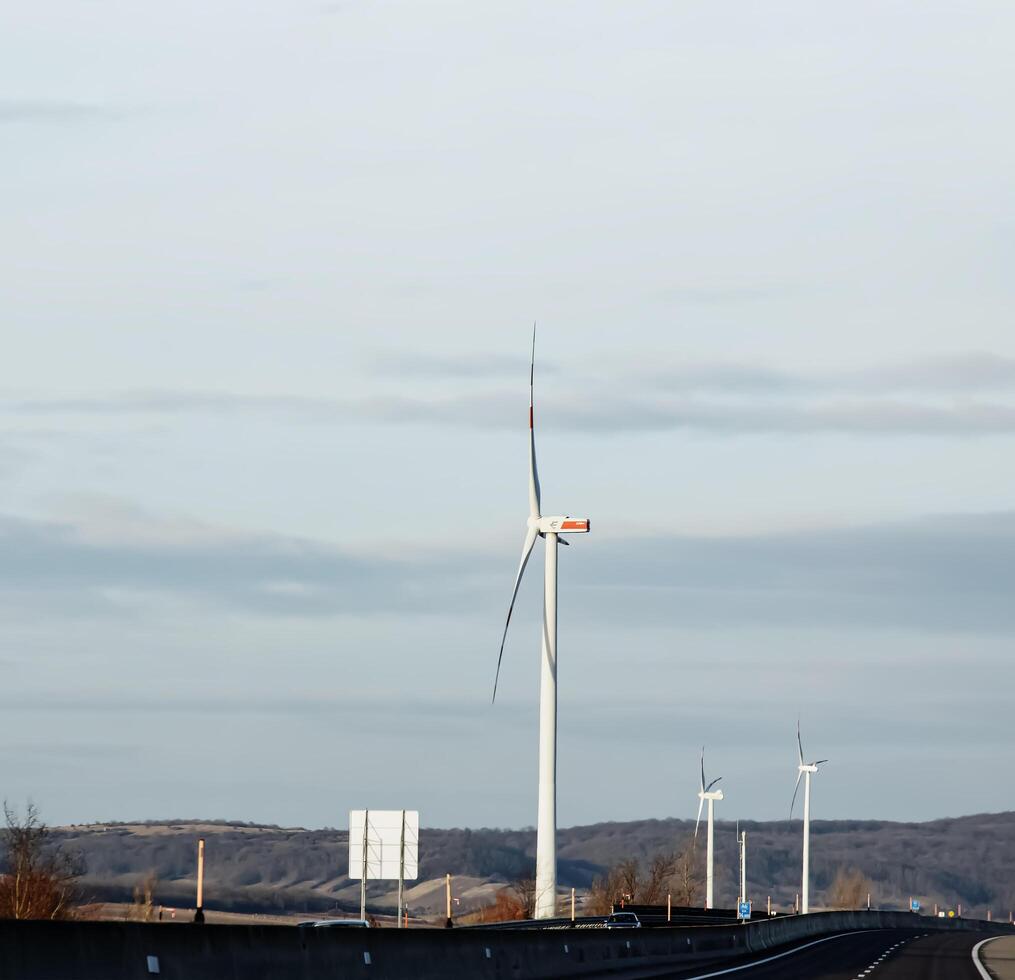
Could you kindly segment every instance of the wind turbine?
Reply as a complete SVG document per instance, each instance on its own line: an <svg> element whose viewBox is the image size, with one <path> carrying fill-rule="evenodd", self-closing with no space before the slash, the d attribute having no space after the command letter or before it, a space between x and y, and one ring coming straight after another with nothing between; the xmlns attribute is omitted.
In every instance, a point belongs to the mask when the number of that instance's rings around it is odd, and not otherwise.
<svg viewBox="0 0 1015 980"><path fill-rule="evenodd" d="M810 822L810 789L811 775L818 772L818 767L829 760L823 759L808 763L804 762L800 729L800 723L798 718L797 732L798 748L798 778L791 803L790 818L791 820L795 802L801 779L804 779L803 849L801 901L800 912L806 915L809 911L809 844Z"/></svg>
<svg viewBox="0 0 1015 980"><path fill-rule="evenodd" d="M706 786L705 782L704 761L704 745L701 754L701 777L700 790L698 795L700 800L694 835L696 840L702 811L704 804L708 801L707 828L706 885L706 909L711 909L713 905L713 883L714 833L713 828L714 802L724 798L723 791L711 789L723 778L718 777Z"/></svg>
<svg viewBox="0 0 1015 980"><path fill-rule="evenodd" d="M538 776L535 918L550 918L556 914L556 746L557 724L557 544L569 544L560 534L585 533L590 530L590 520L561 516L542 516L534 437L533 397L535 330L534 325L530 366L529 444L529 514L523 548L505 624L497 665L493 695L495 701L506 637L520 582L538 536L545 539L544 605L541 654Z"/></svg>

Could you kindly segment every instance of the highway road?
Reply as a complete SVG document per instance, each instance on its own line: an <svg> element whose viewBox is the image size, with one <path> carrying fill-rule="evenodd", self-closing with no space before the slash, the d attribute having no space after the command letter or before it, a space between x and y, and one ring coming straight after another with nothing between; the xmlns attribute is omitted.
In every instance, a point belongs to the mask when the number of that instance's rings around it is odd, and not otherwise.
<svg viewBox="0 0 1015 980"><path fill-rule="evenodd" d="M912 930L873 930L835 936L796 944L786 950L763 954L750 961L691 971L651 974L661 980L786 980L983 980L984 975L974 966L972 949L985 935L974 932L925 934Z"/></svg>

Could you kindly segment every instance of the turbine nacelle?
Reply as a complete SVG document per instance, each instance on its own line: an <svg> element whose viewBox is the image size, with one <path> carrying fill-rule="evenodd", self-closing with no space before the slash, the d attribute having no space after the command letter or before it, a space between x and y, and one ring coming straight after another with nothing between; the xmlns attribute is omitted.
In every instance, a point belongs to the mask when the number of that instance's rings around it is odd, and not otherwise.
<svg viewBox="0 0 1015 980"><path fill-rule="evenodd" d="M564 515L556 516L536 516L528 518L527 526L536 530L538 534L543 535L550 533L560 534L565 533L586 533L590 531L590 520L586 518L574 518Z"/></svg>
<svg viewBox="0 0 1015 980"><path fill-rule="evenodd" d="M720 801L725 798L722 789L709 792L698 792L699 799L703 801L707 800Z"/></svg>
<svg viewBox="0 0 1015 980"><path fill-rule="evenodd" d="M818 766L817 762L812 764L800 764L798 767L799 772L802 773L808 772L811 773L818 773Z"/></svg>

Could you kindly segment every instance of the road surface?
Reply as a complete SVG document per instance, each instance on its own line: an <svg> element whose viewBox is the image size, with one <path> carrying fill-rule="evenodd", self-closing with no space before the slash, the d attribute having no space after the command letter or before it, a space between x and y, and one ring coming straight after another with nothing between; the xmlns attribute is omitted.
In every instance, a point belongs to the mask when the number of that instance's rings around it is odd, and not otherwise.
<svg viewBox="0 0 1015 980"><path fill-rule="evenodd" d="M819 939L794 945L786 951L762 954L745 963L688 971L653 974L661 980L804 980L983 980L983 975L973 963L972 949L985 935L977 932L922 933L917 930L873 930Z"/></svg>

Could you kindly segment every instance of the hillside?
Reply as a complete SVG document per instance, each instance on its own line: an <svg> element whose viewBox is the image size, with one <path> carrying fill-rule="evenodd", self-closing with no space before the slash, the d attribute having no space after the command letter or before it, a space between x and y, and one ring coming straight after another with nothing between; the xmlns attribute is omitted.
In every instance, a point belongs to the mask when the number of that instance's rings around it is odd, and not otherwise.
<svg viewBox="0 0 1015 980"><path fill-rule="evenodd" d="M208 839L207 904L212 907L254 911L321 911L332 907L358 908L358 884L347 878L347 831L268 827L219 822L176 822L75 826L58 829L62 842L83 854L88 870L85 889L90 898L126 901L141 878L152 871L158 878L157 900L167 905L192 904L195 842L200 835ZM969 915L990 909L1006 918L1015 903L1015 811L917 823L874 821L815 821L812 826L812 903L818 906L839 867L857 867L874 882L873 902L884 907L901 906L914 894L926 904L962 905ZM501 885L532 873L535 838L533 830L422 829L420 835L421 877L408 893L408 904L423 914L439 907L443 874L452 872L464 908L486 903ZM609 866L628 857L644 861L659 851L681 845L693 830L693 822L670 819L598 824L559 831L559 885L584 889ZM800 821L747 822L749 892L758 903L770 895L779 907L790 906L799 887ZM735 826L721 822L716 825L717 905L732 904L736 893ZM374 908L394 902L393 883L371 883L370 894Z"/></svg>

